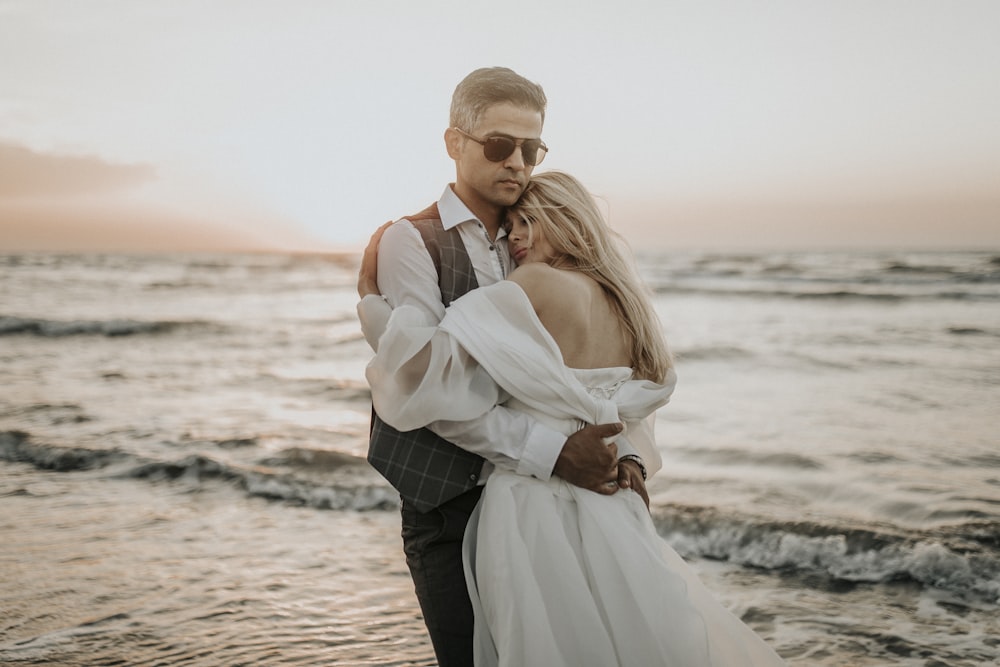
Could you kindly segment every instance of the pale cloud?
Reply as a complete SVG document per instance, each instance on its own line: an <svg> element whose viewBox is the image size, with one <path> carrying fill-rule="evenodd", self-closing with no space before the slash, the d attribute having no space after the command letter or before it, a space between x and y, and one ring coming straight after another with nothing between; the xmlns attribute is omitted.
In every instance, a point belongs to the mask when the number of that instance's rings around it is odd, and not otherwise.
<svg viewBox="0 0 1000 667"><path fill-rule="evenodd" d="M0 252L37 251L163 251L228 250L251 251L273 250L324 251L331 247L304 233L293 221L282 221L261 212L236 212L236 206L221 207L204 204L196 211L147 196L143 186L157 183L157 171L152 165L116 164L95 156L79 156L43 153L10 143L0 142Z"/></svg>
<svg viewBox="0 0 1000 667"><path fill-rule="evenodd" d="M101 195L133 188L156 179L155 169L149 165L127 165L110 163L95 156L73 156L41 153L16 144L0 142L0 198L57 198L86 195Z"/></svg>

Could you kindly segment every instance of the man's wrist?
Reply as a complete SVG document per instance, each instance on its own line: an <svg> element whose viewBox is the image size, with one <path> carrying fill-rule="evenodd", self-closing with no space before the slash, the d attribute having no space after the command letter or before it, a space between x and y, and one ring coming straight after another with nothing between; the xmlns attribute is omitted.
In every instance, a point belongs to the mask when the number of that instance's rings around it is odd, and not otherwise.
<svg viewBox="0 0 1000 667"><path fill-rule="evenodd" d="M646 481L647 477L647 471L645 466L641 458L638 455L630 454L619 458L619 463L627 461L631 461L637 464L640 470L643 481Z"/></svg>

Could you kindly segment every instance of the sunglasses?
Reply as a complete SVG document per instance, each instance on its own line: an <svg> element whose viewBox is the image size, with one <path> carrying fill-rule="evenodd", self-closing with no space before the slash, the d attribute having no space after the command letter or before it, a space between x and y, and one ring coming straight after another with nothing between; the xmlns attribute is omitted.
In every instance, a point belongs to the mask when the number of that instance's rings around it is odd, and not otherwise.
<svg viewBox="0 0 1000 667"><path fill-rule="evenodd" d="M504 135L495 135L480 139L457 127L455 130L464 136L482 145L485 158L492 162L499 162L505 160L513 154L516 148L520 146L524 162L530 166L536 166L542 162L548 150L547 146L539 139L517 139Z"/></svg>

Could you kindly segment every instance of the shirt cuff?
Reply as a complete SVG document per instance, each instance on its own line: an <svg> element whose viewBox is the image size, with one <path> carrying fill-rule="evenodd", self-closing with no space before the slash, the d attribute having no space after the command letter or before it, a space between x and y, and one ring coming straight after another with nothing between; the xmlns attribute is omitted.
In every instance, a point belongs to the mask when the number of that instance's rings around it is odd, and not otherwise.
<svg viewBox="0 0 1000 667"><path fill-rule="evenodd" d="M532 476L545 481L550 478L555 464L565 444L567 437L563 434L536 422L532 427L521 455L516 472L521 475Z"/></svg>

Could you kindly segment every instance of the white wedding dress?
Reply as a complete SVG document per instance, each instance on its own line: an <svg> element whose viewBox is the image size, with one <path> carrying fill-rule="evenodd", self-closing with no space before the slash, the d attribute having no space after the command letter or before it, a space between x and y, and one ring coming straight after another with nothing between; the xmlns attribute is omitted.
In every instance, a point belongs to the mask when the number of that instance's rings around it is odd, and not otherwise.
<svg viewBox="0 0 1000 667"><path fill-rule="evenodd" d="M496 468L491 475L465 535L466 574L475 613L476 667L613 667L757 667L785 664L756 634L715 600L681 557L660 538L639 495L627 490L607 497L569 484L554 476L545 481ZM438 419L474 419L501 400L568 435L585 423L626 422L628 438L653 472L661 465L652 434L652 413L668 401L675 378L662 385L633 379L630 368L568 369L556 344L538 320L524 292L513 282L505 281L472 292L453 303L438 329L412 307L393 310L368 372L376 410L385 421L404 431Z"/></svg>

